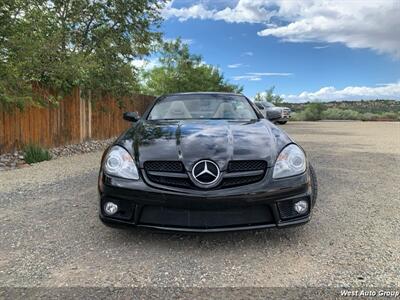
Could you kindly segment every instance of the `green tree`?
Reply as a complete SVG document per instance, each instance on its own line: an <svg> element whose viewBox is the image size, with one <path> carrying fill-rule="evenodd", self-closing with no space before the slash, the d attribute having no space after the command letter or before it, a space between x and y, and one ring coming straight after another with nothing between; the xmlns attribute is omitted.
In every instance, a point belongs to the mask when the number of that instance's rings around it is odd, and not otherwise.
<svg viewBox="0 0 400 300"><path fill-rule="evenodd" d="M257 93L254 98L254 101L259 102L265 101L264 98L263 94L261 93Z"/></svg>
<svg viewBox="0 0 400 300"><path fill-rule="evenodd" d="M165 1L151 0L89 0L0 0L0 101L14 101L21 96L27 96L33 81L60 94L67 93L76 85L88 90L99 91L120 96L133 92L138 87L136 70L131 63L134 58L148 55L153 49L154 43L160 40L160 33L156 31L161 21L160 11Z"/></svg>
<svg viewBox="0 0 400 300"><path fill-rule="evenodd" d="M177 41L165 42L160 46L159 55L159 65L147 71L143 71L143 92L153 95L158 95L181 92L206 91L235 92L240 93L243 88L227 82L224 77L216 67L209 65L203 63L200 55L191 54L188 45L183 43L178 37Z"/></svg>
<svg viewBox="0 0 400 300"><path fill-rule="evenodd" d="M326 108L324 104L320 102L313 102L307 104L303 113L304 113L304 119L308 121L316 121L321 120L323 116L322 114L323 112Z"/></svg>
<svg viewBox="0 0 400 300"><path fill-rule="evenodd" d="M273 94L275 87L276 86L272 86L272 87L266 90L265 92L261 93L257 93L254 99L256 101L261 101L259 102L266 101L272 103L275 105L279 105L284 102L284 100L281 96Z"/></svg>

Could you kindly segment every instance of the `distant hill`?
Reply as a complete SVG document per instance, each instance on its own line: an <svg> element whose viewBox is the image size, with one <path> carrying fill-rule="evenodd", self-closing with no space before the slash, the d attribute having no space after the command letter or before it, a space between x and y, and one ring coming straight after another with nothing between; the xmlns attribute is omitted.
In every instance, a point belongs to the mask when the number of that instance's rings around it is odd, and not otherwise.
<svg viewBox="0 0 400 300"><path fill-rule="evenodd" d="M327 108L334 108L346 110L351 110L356 111L360 113L375 113L396 112L400 112L400 101L390 100L361 100L359 101L340 101L324 102L320 102ZM288 107L295 112L304 110L307 104L311 102L307 102L305 103L285 103L280 106Z"/></svg>

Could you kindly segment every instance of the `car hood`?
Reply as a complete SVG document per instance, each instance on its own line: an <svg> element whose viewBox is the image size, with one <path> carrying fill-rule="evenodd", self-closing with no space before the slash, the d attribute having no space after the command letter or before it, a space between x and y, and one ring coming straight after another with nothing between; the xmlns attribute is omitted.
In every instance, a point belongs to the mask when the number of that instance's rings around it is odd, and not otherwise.
<svg viewBox="0 0 400 300"><path fill-rule="evenodd" d="M201 159L210 159L217 163L222 171L226 170L227 164L230 160L266 160L269 166L273 165L281 149L291 141L287 134L267 120L262 119L249 121L213 120L141 121L131 128L117 140L117 143L126 148L134 157L138 165L142 168L145 161L154 160L181 160L187 170L191 170L194 164Z"/></svg>

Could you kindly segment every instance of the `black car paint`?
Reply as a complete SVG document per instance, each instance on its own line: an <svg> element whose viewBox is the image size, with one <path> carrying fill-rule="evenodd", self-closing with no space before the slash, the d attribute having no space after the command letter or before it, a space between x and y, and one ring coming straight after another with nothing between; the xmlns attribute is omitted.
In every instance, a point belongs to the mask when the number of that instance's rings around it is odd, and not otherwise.
<svg viewBox="0 0 400 300"><path fill-rule="evenodd" d="M136 181L109 176L100 170L99 182L100 204L105 199L111 199L115 198L133 202L135 206L135 215L129 220L120 220L105 216L100 206L100 216L102 220L136 225L141 226L183 231L212 231L235 230L294 225L307 222L310 218L311 211L307 215L287 221L281 220L276 202L285 200L304 197L309 199L311 209L314 204L308 168L304 174L277 180L272 179L273 167L276 159L282 149L293 142L285 132L264 118L256 107L249 101L258 116L258 120L233 120L219 119L205 120L201 119L179 120L146 120L154 104L150 106L139 121L135 123L118 138L113 145L118 145L126 149L134 158L140 173L140 179ZM191 170L194 164L201 159L210 159L217 163L223 173L229 160L236 160L259 159L267 161L267 169L263 181L233 188L204 190L198 189L188 189L166 186L160 186L148 181L143 170L143 163L148 160L181 160L187 172ZM201 229L195 228L156 226L143 225L139 223L141 208L146 205L157 205L185 209L212 209L216 207L240 207L254 205L258 203L268 205L274 216L275 223L252 226ZM107 149L102 157L102 166ZM162 97L153 102L161 101Z"/></svg>
<svg viewBox="0 0 400 300"><path fill-rule="evenodd" d="M293 142L284 132L264 119L249 121L213 120L169 120L163 121L141 120L117 139L116 143L126 149L135 159L138 166L143 169L143 163L148 160L181 160L187 171L191 170L195 162L203 158L209 158L216 162L223 172L229 160L244 160L256 158L267 161L268 166L273 166L277 156L284 146Z"/></svg>

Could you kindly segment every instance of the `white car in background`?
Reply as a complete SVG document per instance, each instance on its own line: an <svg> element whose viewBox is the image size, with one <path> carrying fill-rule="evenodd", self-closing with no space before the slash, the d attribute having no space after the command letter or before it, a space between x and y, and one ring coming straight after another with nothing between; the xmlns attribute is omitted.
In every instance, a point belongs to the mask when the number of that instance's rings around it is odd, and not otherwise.
<svg viewBox="0 0 400 300"><path fill-rule="evenodd" d="M281 118L276 121L275 122L282 125L287 123L287 122L290 118L291 111L290 108L286 107L278 107L271 103L266 101L259 101L255 102L256 105L260 110L263 114L266 119L267 117L267 112L270 111L279 111L281 114Z"/></svg>

